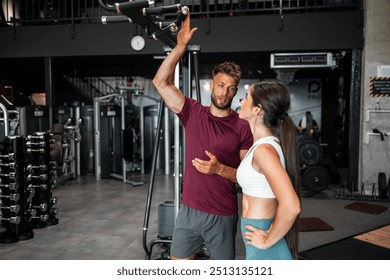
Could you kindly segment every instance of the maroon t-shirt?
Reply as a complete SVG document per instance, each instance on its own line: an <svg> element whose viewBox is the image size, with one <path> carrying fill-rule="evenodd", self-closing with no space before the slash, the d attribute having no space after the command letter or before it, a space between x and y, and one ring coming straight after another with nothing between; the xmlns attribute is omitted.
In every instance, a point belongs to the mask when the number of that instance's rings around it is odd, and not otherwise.
<svg viewBox="0 0 390 280"><path fill-rule="evenodd" d="M234 183L216 174L211 175L202 173L196 170L191 161L195 158L199 158L203 160L209 160L209 158L205 153L206 150L214 154L221 163L228 166L237 168L240 162L239 151L249 149L253 143L253 139L248 122L239 118L238 114L233 111L229 116L223 117L216 117L211 114L209 107L205 107L199 102L187 97L185 103L181 112L177 114L185 128L186 149L184 182L182 196L182 203L190 207L198 210L204 212L217 215L233 215L238 211L237 196Z"/></svg>

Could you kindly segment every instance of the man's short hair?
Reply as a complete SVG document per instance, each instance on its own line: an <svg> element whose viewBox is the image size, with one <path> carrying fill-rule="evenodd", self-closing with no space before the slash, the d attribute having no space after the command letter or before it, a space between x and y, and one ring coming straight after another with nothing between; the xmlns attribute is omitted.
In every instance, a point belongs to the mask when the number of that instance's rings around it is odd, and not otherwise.
<svg viewBox="0 0 390 280"><path fill-rule="evenodd" d="M238 84L241 78L241 71L240 66L233 62L230 62L226 61L222 63L215 66L212 72L212 77L214 78L218 73L222 73L227 75L233 78L236 82Z"/></svg>

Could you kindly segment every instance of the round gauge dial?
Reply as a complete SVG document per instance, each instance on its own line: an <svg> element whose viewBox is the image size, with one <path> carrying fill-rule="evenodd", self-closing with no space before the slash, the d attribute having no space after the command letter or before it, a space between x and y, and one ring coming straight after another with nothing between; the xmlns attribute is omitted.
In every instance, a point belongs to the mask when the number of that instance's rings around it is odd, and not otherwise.
<svg viewBox="0 0 390 280"><path fill-rule="evenodd" d="M138 35L134 36L131 40L131 47L136 51L138 51L142 50L145 46L145 39L141 36Z"/></svg>

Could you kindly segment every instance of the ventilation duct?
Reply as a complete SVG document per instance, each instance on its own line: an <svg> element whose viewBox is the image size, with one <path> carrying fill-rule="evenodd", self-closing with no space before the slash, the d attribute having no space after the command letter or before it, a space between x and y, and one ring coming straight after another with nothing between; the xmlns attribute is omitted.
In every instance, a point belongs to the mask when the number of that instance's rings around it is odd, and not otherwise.
<svg viewBox="0 0 390 280"><path fill-rule="evenodd" d="M271 61L270 65L271 69L285 69L292 68L296 69L303 68L332 68L336 66L336 62L334 57L332 53L272 53L271 56Z"/></svg>

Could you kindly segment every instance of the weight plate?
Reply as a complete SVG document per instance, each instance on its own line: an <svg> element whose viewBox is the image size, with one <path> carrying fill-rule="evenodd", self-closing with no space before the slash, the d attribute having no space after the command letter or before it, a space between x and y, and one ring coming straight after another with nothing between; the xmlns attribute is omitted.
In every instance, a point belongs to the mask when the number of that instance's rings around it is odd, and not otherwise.
<svg viewBox="0 0 390 280"><path fill-rule="evenodd" d="M313 140L305 140L300 143L299 148L299 155L300 161L302 165L307 165L309 166L317 164L321 159L322 157L322 151L321 147L317 141Z"/></svg>
<svg viewBox="0 0 390 280"><path fill-rule="evenodd" d="M330 181L328 173L326 169L320 166L311 166L304 171L302 179L302 185L303 189L314 192L318 192L328 187Z"/></svg>

